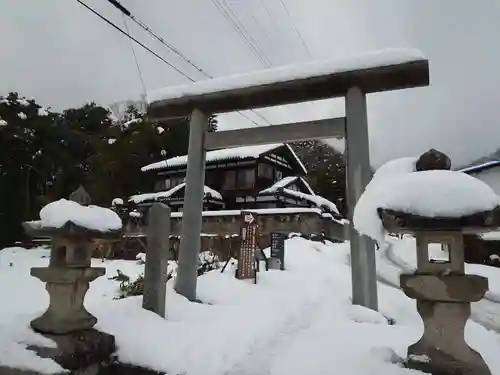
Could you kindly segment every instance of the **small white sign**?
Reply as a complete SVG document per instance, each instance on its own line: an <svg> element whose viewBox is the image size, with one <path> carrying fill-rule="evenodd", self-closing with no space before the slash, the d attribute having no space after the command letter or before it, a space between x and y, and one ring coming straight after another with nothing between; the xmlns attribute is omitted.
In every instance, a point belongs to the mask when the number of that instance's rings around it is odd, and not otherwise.
<svg viewBox="0 0 500 375"><path fill-rule="evenodd" d="M250 214L246 214L244 218L244 220L245 222L250 224L254 222L254 216Z"/></svg>

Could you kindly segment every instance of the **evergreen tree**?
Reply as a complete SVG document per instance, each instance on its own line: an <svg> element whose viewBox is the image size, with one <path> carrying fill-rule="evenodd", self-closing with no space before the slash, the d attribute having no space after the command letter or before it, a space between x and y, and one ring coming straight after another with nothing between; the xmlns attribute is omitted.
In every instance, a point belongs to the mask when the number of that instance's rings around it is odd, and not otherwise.
<svg viewBox="0 0 500 375"><path fill-rule="evenodd" d="M40 208L51 201L67 197L82 184L90 194L93 204L109 206L114 197L126 198L134 193L152 191L155 175L141 172L141 167L157 161L187 153L189 138L189 118L173 119L159 123L150 121L136 105L129 105L118 119L109 110L94 103L89 103L77 108L68 109L59 114L43 108L34 101L21 97L16 93L10 93L6 98L0 97L0 224L2 228L0 235L0 246L8 245L22 238L21 221L37 219ZM210 131L217 131L217 116L210 116Z"/></svg>
<svg viewBox="0 0 500 375"><path fill-rule="evenodd" d="M317 194L322 196L335 203L341 214L347 215L346 196L346 176L345 161L342 154L323 142L313 140L307 141L296 142L291 145L303 162L308 172L307 178L312 188Z"/></svg>
<svg viewBox="0 0 500 375"><path fill-rule="evenodd" d="M0 233L0 246L11 244L15 240L21 238L22 232L20 225L21 221L33 218L38 209L39 199L53 180L51 154L57 146L52 145L55 137L55 129L54 124L58 115L52 113L38 105L35 101L21 97L16 93L11 93L6 97L0 97L0 118L3 125L0 129L0 225L2 229Z"/></svg>

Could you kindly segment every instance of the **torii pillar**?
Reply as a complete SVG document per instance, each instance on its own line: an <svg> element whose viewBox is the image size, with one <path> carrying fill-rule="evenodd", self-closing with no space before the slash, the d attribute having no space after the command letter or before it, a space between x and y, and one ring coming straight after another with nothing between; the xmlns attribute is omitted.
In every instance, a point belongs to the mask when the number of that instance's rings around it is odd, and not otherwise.
<svg viewBox="0 0 500 375"><path fill-rule="evenodd" d="M339 137L345 137L347 158L347 196L350 226L352 281L352 303L377 310L377 289L374 244L370 239L357 233L352 224L353 211L357 201L371 178L367 119L366 94L429 85L429 63L418 50L385 50L343 61L329 61L311 62L299 65L269 69L247 74L217 78L176 87L170 87L152 93L148 116L155 121L191 115L186 185L179 255L179 264L175 290L191 300L196 300L197 265L202 224L202 208L205 162L205 154L207 150L259 144ZM213 114L246 110L333 98L345 97L346 117L208 133L208 117Z"/></svg>

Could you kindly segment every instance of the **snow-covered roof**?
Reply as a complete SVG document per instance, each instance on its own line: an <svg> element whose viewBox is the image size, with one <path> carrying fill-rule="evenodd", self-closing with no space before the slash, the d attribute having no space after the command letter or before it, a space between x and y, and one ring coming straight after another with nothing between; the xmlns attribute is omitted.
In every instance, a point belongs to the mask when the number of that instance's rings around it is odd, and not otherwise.
<svg viewBox="0 0 500 375"><path fill-rule="evenodd" d="M304 178L296 176L288 176L276 182L271 186L259 192L259 195L266 194L271 194L275 193L278 189L283 188L285 188L295 182L299 180L303 183L310 194L314 194L313 190L312 189L308 183Z"/></svg>
<svg viewBox="0 0 500 375"><path fill-rule="evenodd" d="M492 232L488 232L480 234L480 238L486 241L500 241L500 231L490 231Z"/></svg>
<svg viewBox="0 0 500 375"><path fill-rule="evenodd" d="M311 202L319 208L326 207L330 211L340 215L338 209L334 203L320 196L315 194L308 183L303 178L296 176L288 176L276 182L270 187L263 190L259 192L259 195L266 195L273 194L279 191L291 196ZM300 179L309 191L309 194L286 188L290 185Z"/></svg>
<svg viewBox="0 0 500 375"><path fill-rule="evenodd" d="M154 201L158 200L167 199L177 192L185 187L186 183L184 182L166 191L162 191L154 193L149 193L134 195L129 198L129 202L134 202L132 203L138 204L147 201ZM204 196L210 196L216 199L221 200L223 199L221 194L217 191L207 186L204 186Z"/></svg>
<svg viewBox="0 0 500 375"><path fill-rule="evenodd" d="M283 188L291 184L297 180L299 178L296 176L288 176L276 182L268 188L261 191L260 192L259 194L273 193L277 191L279 188Z"/></svg>
<svg viewBox="0 0 500 375"><path fill-rule="evenodd" d="M293 207L288 207L284 208L274 208L252 209L245 209L244 212L252 212L261 215L295 214L306 213L311 213L322 214L321 209L317 208ZM203 217L221 216L233 216L240 215L242 210L219 210L215 211L203 211L202 214ZM183 212L172 212L171 217L174 218L179 218L183 216Z"/></svg>
<svg viewBox="0 0 500 375"><path fill-rule="evenodd" d="M286 146L297 163L305 174L308 171L300 160L297 155L289 145L282 143L274 143L274 144L247 146L210 151L206 155L206 163L220 161L237 160L250 158L255 159L259 158L261 155L281 147ZM156 170L173 167L178 167L187 165L187 155L175 157L147 165L141 168L142 172Z"/></svg>
<svg viewBox="0 0 500 375"><path fill-rule="evenodd" d="M294 197L308 201L314 204L319 208L326 207L330 211L340 215L337 206L332 202L325 198L318 195L312 194L308 194L301 192L289 189L284 188L280 190L286 194Z"/></svg>
<svg viewBox="0 0 500 375"><path fill-rule="evenodd" d="M467 167L460 170L458 171L465 173L476 173L495 167L500 166L500 161L496 160L492 160L494 161L489 161L478 165Z"/></svg>
<svg viewBox="0 0 500 375"><path fill-rule="evenodd" d="M354 57L332 60L314 61L297 65L289 65L242 74L206 80L178 86L170 86L154 90L148 94L149 103L167 100L176 99L232 90L242 89L255 86L286 82L300 79L304 79L357 70L395 65L415 61L425 60L422 53L414 49L385 49Z"/></svg>

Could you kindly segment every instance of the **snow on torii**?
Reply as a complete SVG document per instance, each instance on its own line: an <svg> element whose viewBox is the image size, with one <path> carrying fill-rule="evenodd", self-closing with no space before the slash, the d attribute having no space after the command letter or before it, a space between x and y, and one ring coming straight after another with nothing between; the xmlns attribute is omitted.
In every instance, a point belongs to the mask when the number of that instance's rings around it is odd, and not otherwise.
<svg viewBox="0 0 500 375"><path fill-rule="evenodd" d="M200 244L198 239L201 232L205 155L209 144L216 144L219 149L254 144L261 144L345 136L347 149L347 171L349 219L352 219L354 207L371 177L367 120L366 94L429 85L429 64L419 51L408 49L388 49L344 60L314 62L213 79L186 85L156 90L150 94L148 116L155 121L174 117L191 116L187 176L179 258L179 267L175 290L191 300L196 300L196 265ZM346 114L344 118L332 119L211 133L207 132L209 116L215 114L326 99L345 96ZM350 226L353 302L377 310L377 296L374 245L368 238L360 236L350 222Z"/></svg>

